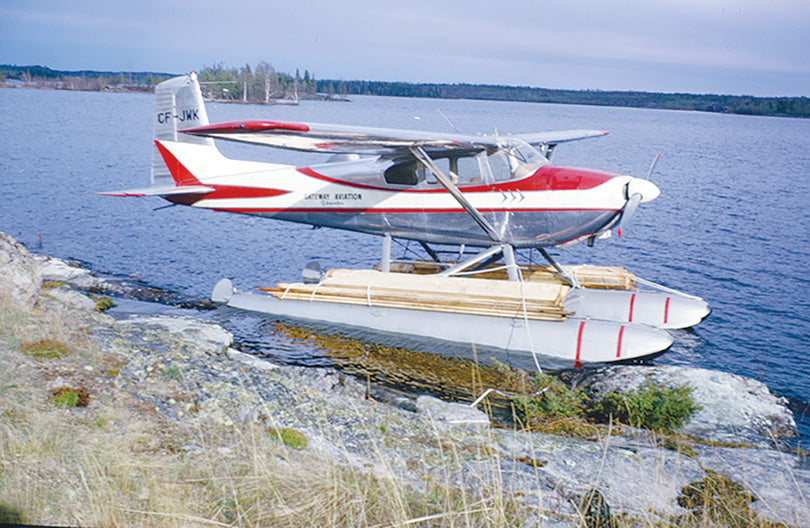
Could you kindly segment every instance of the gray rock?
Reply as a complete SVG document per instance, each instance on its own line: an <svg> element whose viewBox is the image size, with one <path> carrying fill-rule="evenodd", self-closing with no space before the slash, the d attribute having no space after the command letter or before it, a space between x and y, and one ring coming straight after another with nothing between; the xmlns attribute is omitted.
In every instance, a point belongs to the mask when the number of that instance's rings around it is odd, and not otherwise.
<svg viewBox="0 0 810 528"><path fill-rule="evenodd" d="M607 435L592 441L490 427L486 415L468 405L444 402L428 396L418 397L414 413L367 398L367 385L332 369L274 365L231 348L231 335L215 323L186 317L140 316L118 321L109 316L82 314L93 321L97 341L128 360L113 383L170 420L192 420L201 425L213 423L231 427L291 428L307 436L307 452L342 465L427 493L440 481L487 501L498 495L515 499L521 511L528 512L523 526L576 526L579 518L576 503L590 489L598 490L614 514L625 514L654 523L685 512L676 501L684 486L704 479L706 468L722 471L761 500L751 505L772 520L788 521L800 527L807 517L807 500L810 476L798 457L767 449L740 449L694 446L696 458L659 447L650 433L617 436ZM626 388L641 383L648 368L636 371L636 380L613 373L613 383ZM702 377L687 371L689 382Z"/></svg>
<svg viewBox="0 0 810 528"><path fill-rule="evenodd" d="M42 272L43 280L69 283L81 286L83 282L88 287L95 283L95 279L90 271L58 258L46 256L37 256L35 257L39 264Z"/></svg>
<svg viewBox="0 0 810 528"><path fill-rule="evenodd" d="M267 360L262 359L254 355L244 353L232 348L227 348L227 355L229 359L240 362L249 367L259 370L273 370L279 368L279 365L273 363Z"/></svg>
<svg viewBox="0 0 810 528"><path fill-rule="evenodd" d="M743 376L711 370L678 366L616 366L597 373L590 387L591 392L602 394L612 391L628 391L638 387L647 379L671 387L690 385L694 390L692 395L696 403L702 407L683 428L682 432L701 439L720 442L744 443L764 447L772 446L774 438L795 437L797 433L796 423L785 398L774 396L763 383Z"/></svg>
<svg viewBox="0 0 810 528"><path fill-rule="evenodd" d="M0 299L20 308L29 309L33 307L38 297L42 284L42 274L39 266L34 258L25 247L10 236L4 233L0 233Z"/></svg>
<svg viewBox="0 0 810 528"><path fill-rule="evenodd" d="M49 288L42 290L42 295L50 297L62 304L70 308L89 311L95 311L97 306L96 302L85 295L68 287L60 286L55 288Z"/></svg>
<svg viewBox="0 0 810 528"><path fill-rule="evenodd" d="M176 336L201 348L210 353L224 353L233 342L233 335L216 323L186 316L146 315L133 315L126 319L118 320L119 324L125 326L143 327L167 333Z"/></svg>
<svg viewBox="0 0 810 528"><path fill-rule="evenodd" d="M417 413L425 416L429 419L438 424L457 425L469 425L490 426L490 421L487 415L483 412L475 408L468 405L457 403L449 403L427 395L422 395L417 398L416 405Z"/></svg>
<svg viewBox="0 0 810 528"><path fill-rule="evenodd" d="M704 477L704 472L696 460L681 454L657 447L646 439L639 439L611 436L604 437L598 442L588 441L546 434L512 432L506 433L499 432L497 439L506 457L522 464L514 466L523 472L524 487L538 476L548 482L548 496L544 498L544 509L553 511L553 501L563 499L567 502L565 513L576 511L575 505L588 490L597 489L604 496L614 513L627 512L633 515L656 516L677 515L686 512L676 503L683 487Z"/></svg>
<svg viewBox="0 0 810 528"><path fill-rule="evenodd" d="M696 445L697 459L704 468L722 473L748 490L757 499L749 507L765 519L791 526L810 527L810 464L806 455L797 455L771 449L745 448L722 448Z"/></svg>

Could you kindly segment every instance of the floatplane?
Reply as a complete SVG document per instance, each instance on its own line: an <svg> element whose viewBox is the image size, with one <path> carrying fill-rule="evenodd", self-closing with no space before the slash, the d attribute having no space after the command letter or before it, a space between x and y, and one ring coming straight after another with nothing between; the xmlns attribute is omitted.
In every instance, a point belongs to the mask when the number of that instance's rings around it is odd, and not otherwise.
<svg viewBox="0 0 810 528"><path fill-rule="evenodd" d="M668 329L693 327L710 313L703 299L649 283L619 267L559 266L548 250L609 237L613 229L621 230L640 205L654 200L661 191L648 179L552 164L551 157L558 144L606 135L602 130L573 130L499 136L483 136L269 120L249 120L210 124L195 73L159 83L156 90L151 187L103 193L115 196L158 196L175 204L366 233L383 237L380 263L371 270L334 269L323 272L317 264L305 267L302 281L261 288L251 292L235 290L229 278L215 285L211 299L232 307L291 318L362 327L385 332L487 346L533 357L539 369L538 357L570 364L632 361L657 356L674 343ZM214 144L215 139L332 155L325 163L303 167L225 158ZM391 260L391 244L394 239L418 242L429 257L413 261ZM516 262L515 250L537 251L549 265L526 266ZM438 247L459 247L453 259L444 259Z"/></svg>

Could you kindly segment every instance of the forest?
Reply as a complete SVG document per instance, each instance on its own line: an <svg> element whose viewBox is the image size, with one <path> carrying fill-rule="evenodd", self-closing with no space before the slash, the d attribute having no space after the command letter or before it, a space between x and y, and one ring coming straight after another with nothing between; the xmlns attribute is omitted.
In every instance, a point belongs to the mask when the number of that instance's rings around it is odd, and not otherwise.
<svg viewBox="0 0 810 528"><path fill-rule="evenodd" d="M300 99L345 100L346 95L363 95L508 101L630 107L792 117L810 117L810 97L758 97L747 95L730 95L588 90L563 90L534 87L478 84L450 84L318 79L307 69L302 76L298 70L293 74L276 71L268 62L261 62L254 66L231 67L219 63L199 69L199 77L205 96L212 100L270 103L277 102L294 103ZM150 92L157 83L175 75L169 73L135 72L61 71L41 66L22 66L0 65L0 86L24 86L76 90L121 91Z"/></svg>

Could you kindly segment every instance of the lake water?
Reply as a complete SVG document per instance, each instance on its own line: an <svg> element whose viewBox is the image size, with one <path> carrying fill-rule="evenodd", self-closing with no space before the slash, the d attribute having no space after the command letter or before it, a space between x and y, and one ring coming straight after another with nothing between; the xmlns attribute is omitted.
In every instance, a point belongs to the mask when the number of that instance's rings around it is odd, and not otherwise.
<svg viewBox="0 0 810 528"><path fill-rule="evenodd" d="M727 371L759 379L777 393L789 397L800 412L810 400L810 188L810 120L635 109L521 103L369 97L354 97L351 103L302 102L298 107L208 104L212 122L246 118L307 121L451 131L439 110L463 133L513 133L578 128L609 129L610 136L559 146L554 162L644 176L656 152L663 153L653 178L663 193L656 201L640 208L623 237L559 251L560 263L621 265L647 279L706 298L714 312L693 331L677 332L675 346L656 363L690 365ZM193 297L207 297L218 279L230 276L241 289L299 278L302 267L313 258L324 266L368 267L380 259L380 238L180 207L153 210L167 203L157 199L125 199L96 196L95 192L148 186L153 97L146 95L15 89L0 89L0 230L13 235L34 252L81 260L96 271L140 279L154 286L181 291ZM221 320L245 346L284 361L312 364L328 363L319 343L282 332L260 316L219 309L206 315ZM223 143L221 150L228 156L310 165L324 159L320 156ZM810 437L810 425L806 419L800 427L805 441Z"/></svg>

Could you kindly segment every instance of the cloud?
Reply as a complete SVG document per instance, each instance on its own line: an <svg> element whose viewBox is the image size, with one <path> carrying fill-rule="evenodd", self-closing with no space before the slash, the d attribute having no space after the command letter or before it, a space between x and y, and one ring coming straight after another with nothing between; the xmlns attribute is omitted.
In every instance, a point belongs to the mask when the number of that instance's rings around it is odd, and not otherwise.
<svg viewBox="0 0 810 528"><path fill-rule="evenodd" d="M805 26L810 17L810 3L797 0L674 0L664 3L630 0L619 3L590 0L550 3L508 1L497 5L477 0L438 2L423 0L376 2L365 0L339 2L244 0L226 3L203 0L112 2L97 0L8 0L0 6L0 62L41 63L60 68L133 69L181 71L220 61L236 66L265 60L284 72L305 67L323 77L542 85L549 78L560 78L560 87L601 87L581 85L589 69L600 74L589 77L598 80L611 69L626 72L626 78L640 81L639 90L686 71L689 83L699 83L700 71L739 80L741 70L751 77L795 78L799 88L810 93L806 78L810 73L810 35ZM571 75L569 84L561 77L566 71Z"/></svg>

